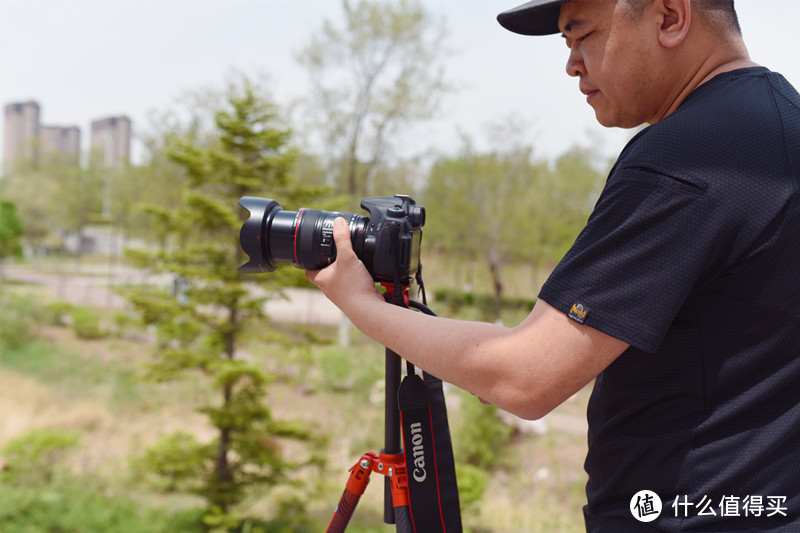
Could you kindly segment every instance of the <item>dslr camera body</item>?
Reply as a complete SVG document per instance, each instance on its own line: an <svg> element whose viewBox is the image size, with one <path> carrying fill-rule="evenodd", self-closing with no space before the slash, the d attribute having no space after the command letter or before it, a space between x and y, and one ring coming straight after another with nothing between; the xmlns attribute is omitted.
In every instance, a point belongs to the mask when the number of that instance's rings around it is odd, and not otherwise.
<svg viewBox="0 0 800 533"><path fill-rule="evenodd" d="M296 211L284 211L276 200L257 197L242 197L238 203L251 214L240 230L240 245L249 257L249 261L239 267L240 271L250 273L271 272L281 263L291 263L300 268L314 270L323 268L336 260L336 250L333 238L333 220L341 216L348 222L353 250L376 282L409 283L419 269L422 228L425 222L425 209L408 196L398 195L391 197L374 197L362 199L361 206L370 216L303 208Z"/></svg>

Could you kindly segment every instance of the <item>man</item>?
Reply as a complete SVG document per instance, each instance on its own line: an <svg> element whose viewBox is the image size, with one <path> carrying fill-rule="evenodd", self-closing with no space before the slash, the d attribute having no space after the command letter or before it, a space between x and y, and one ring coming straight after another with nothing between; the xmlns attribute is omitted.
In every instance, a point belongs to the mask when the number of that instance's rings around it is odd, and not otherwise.
<svg viewBox="0 0 800 533"><path fill-rule="evenodd" d="M535 0L499 15L500 24L513 31L531 35L562 33L568 47L567 74L576 77L600 124L627 128L649 123L624 149L584 230L545 284L531 314L515 328L434 318L384 303L353 251L342 219L334 226L338 257L333 266L307 274L360 330L429 372L522 417L541 417L596 377L588 410L589 438L586 525L590 532L679 531L800 531L800 269L800 96L782 77L750 62L731 0ZM664 502L660 514L655 496Z"/></svg>

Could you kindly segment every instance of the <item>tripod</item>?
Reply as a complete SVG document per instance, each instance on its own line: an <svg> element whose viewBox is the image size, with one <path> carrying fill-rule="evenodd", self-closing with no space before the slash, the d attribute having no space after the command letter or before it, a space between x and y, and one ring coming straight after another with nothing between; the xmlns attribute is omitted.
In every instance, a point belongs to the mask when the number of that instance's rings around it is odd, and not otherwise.
<svg viewBox="0 0 800 533"><path fill-rule="evenodd" d="M409 482L406 464L406 458L401 443L401 413L398 397L401 381L402 358L386 347L385 354L385 448L378 454L369 451L362 455L350 471L350 475L336 509L326 531L330 533L344 532L369 482L370 474L374 472L385 476L384 489L384 523L395 524L397 533L415 533L415 528L410 503ZM385 297L388 302L405 307L409 307L433 315L432 311L423 304L408 299L408 285L384 283ZM408 362L407 375L413 375L415 371L413 366ZM444 531L444 524L438 524L439 531ZM458 528L460 531L460 517L458 517ZM449 447L449 428L447 441Z"/></svg>

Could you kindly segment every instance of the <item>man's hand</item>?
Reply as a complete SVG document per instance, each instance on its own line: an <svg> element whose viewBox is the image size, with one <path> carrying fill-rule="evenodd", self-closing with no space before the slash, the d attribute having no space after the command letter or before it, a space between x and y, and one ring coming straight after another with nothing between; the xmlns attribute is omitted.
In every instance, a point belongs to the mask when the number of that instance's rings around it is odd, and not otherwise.
<svg viewBox="0 0 800 533"><path fill-rule="evenodd" d="M337 252L337 257L333 264L321 270L310 270L306 272L307 279L319 287L330 300L349 316L357 307L362 298L377 298L383 302L383 298L375 286L371 276L363 264L358 258L353 250L348 225L344 218L338 216L334 221L333 235Z"/></svg>

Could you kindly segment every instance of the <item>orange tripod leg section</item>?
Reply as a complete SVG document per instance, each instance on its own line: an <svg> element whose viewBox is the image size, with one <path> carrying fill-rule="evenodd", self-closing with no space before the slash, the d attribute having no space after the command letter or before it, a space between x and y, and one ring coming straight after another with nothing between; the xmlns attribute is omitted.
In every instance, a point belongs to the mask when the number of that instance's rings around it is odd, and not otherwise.
<svg viewBox="0 0 800 533"><path fill-rule="evenodd" d="M382 452L379 457L381 462L375 466L376 470L391 479L391 486L393 507L405 507L409 505L408 483L406 463L404 454L387 454Z"/></svg>
<svg viewBox="0 0 800 533"><path fill-rule="evenodd" d="M375 454L371 452L366 452L350 470L350 474L343 493L339 501L326 531L328 533L343 533L350 521L357 505L369 482L369 477L375 464L379 461L379 457Z"/></svg>
<svg viewBox="0 0 800 533"><path fill-rule="evenodd" d="M340 533L344 532L350 520L361 497L364 493L369 482L371 473L376 472L391 479L392 498L394 507L407 507L409 504L407 472L404 454L390 454L382 453L378 455L372 452L366 452L350 470L350 474L343 493L326 531L328 533Z"/></svg>

